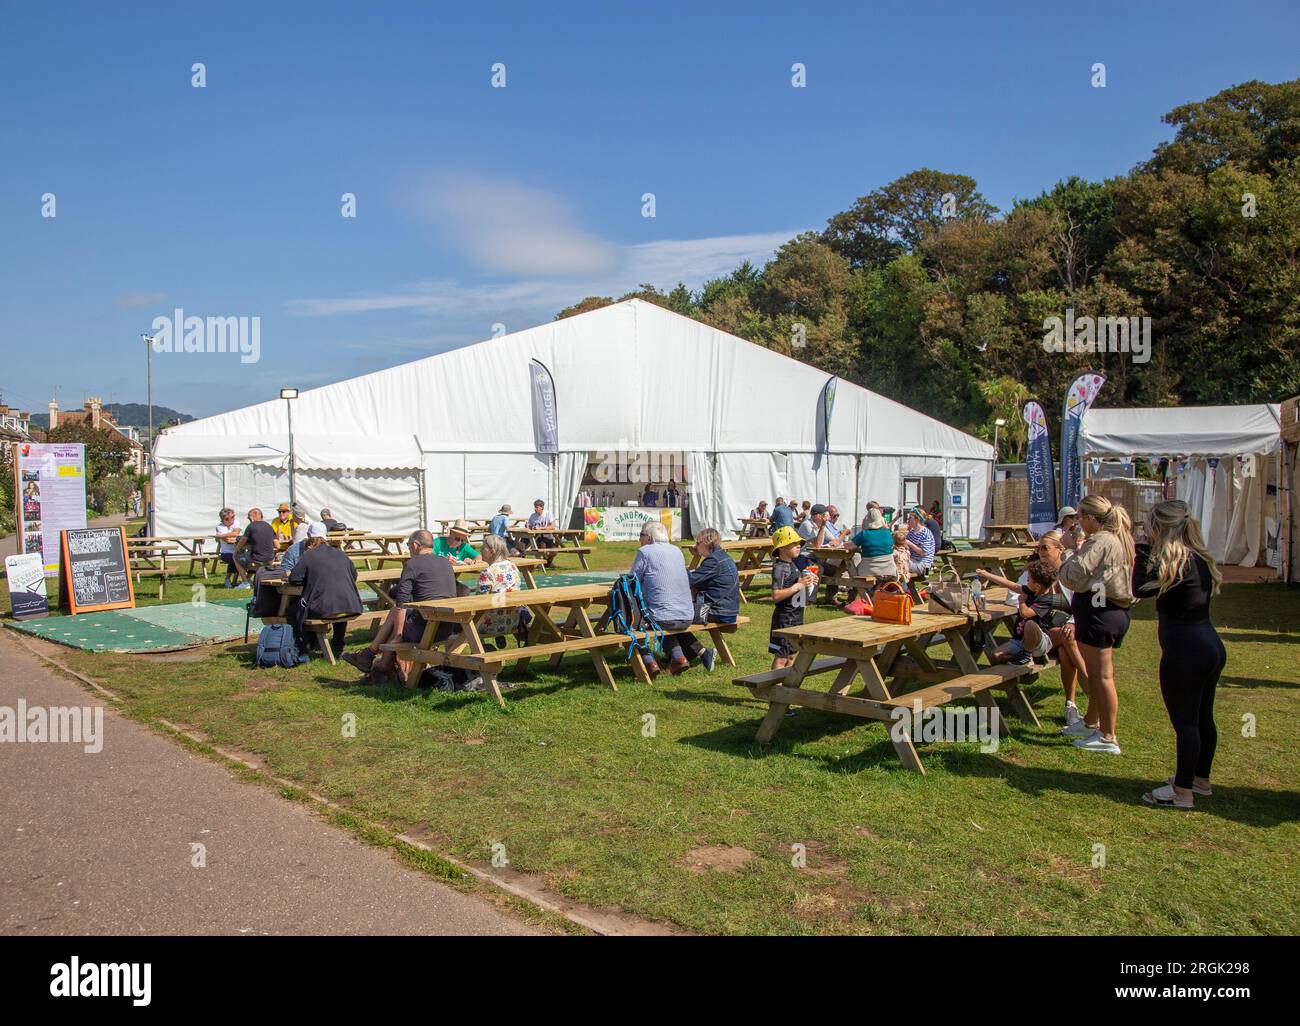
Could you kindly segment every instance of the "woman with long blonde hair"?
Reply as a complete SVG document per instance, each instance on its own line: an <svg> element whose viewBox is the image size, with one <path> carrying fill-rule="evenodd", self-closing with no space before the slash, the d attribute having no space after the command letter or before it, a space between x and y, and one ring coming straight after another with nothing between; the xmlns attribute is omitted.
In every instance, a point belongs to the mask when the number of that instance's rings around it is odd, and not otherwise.
<svg viewBox="0 0 1300 1026"><path fill-rule="evenodd" d="M1114 677L1112 651L1121 645L1130 623L1130 609L1134 601L1132 582L1135 551L1128 512L1099 494L1089 494L1078 506L1078 520L1073 531L1062 538L1067 552L1061 564L1059 581L1072 592L1071 609L1075 622L1075 634L1088 682L1088 709L1083 719L1065 727L1062 732L1075 738L1074 745L1084 750L1120 755L1116 734L1118 700Z"/></svg>
<svg viewBox="0 0 1300 1026"><path fill-rule="evenodd" d="M1148 542L1138 547L1133 583L1136 594L1155 594L1161 655L1159 674L1162 695L1176 736L1176 769L1173 777L1142 796L1148 804L1169 808L1193 808L1195 794L1211 795L1209 776L1218 740L1212 712L1217 684L1226 662L1226 651L1210 619L1210 599L1219 591L1221 575L1185 502L1176 500L1157 503L1144 520Z"/></svg>

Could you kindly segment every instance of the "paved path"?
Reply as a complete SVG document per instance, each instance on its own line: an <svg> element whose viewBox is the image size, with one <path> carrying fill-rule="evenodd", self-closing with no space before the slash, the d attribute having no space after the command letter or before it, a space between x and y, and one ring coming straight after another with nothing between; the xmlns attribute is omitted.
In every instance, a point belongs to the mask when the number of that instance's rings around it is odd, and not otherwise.
<svg viewBox="0 0 1300 1026"><path fill-rule="evenodd" d="M93 755L74 743L0 743L0 934L518 934L537 931L481 899L461 893L401 864L263 787L237 781L228 770L104 707L103 750ZM19 697L34 707L103 705L100 697L52 671L0 627L0 705L16 710ZM191 843L206 844L207 868L191 867Z"/></svg>

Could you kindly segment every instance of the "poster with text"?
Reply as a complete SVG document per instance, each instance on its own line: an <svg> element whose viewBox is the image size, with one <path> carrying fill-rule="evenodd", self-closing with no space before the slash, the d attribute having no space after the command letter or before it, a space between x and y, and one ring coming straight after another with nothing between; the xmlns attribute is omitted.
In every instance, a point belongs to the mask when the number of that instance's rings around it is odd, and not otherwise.
<svg viewBox="0 0 1300 1026"><path fill-rule="evenodd" d="M60 567L60 531L86 528L86 485L84 445L76 443L57 444L19 443L15 446L18 505L18 552L23 553L40 553L46 577L57 575Z"/></svg>

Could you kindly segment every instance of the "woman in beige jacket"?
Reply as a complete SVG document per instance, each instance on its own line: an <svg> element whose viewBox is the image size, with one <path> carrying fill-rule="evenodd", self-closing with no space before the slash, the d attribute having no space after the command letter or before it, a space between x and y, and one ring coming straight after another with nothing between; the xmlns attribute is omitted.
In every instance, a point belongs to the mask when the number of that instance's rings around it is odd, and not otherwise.
<svg viewBox="0 0 1300 1026"><path fill-rule="evenodd" d="M1075 738L1076 747L1091 751L1120 755L1116 734L1118 704L1111 651L1121 645L1129 626L1129 610L1133 603L1132 582L1134 546L1128 512L1100 495L1087 495L1078 507L1079 520L1075 530L1063 538L1068 553L1061 563L1060 583L1073 592L1071 607L1075 622L1075 634L1089 683L1087 714L1081 722L1066 727L1064 733Z"/></svg>

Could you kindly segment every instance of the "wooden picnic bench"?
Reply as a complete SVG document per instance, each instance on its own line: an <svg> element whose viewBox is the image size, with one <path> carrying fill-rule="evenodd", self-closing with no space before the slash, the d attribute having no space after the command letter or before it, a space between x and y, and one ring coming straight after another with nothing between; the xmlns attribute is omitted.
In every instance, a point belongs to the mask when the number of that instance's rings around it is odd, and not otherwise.
<svg viewBox="0 0 1300 1026"><path fill-rule="evenodd" d="M555 557L569 553L576 554L583 569L590 570L586 556L592 552L592 547L581 544L586 534L585 529L571 529L549 528L535 529L512 527L508 529L511 538L525 555L542 557L547 563L548 568L553 567ZM541 537L554 537L558 543L554 546L543 547L538 543Z"/></svg>
<svg viewBox="0 0 1300 1026"><path fill-rule="evenodd" d="M127 539L127 552L131 572L135 577L137 586L143 576L150 576L159 578L159 600L163 600L166 580L176 570L167 563L169 553L182 547L179 543L158 538L138 537Z"/></svg>
<svg viewBox="0 0 1300 1026"><path fill-rule="evenodd" d="M977 569L991 570L1002 576L1008 576L1005 568L1018 565L1028 560L1035 550L1033 545L1008 545L974 548L964 551L955 550L947 553L942 559L960 575L973 573Z"/></svg>
<svg viewBox="0 0 1300 1026"><path fill-rule="evenodd" d="M740 535L742 539L768 536L770 532L770 520L763 518L744 517L739 519L739 523L742 525Z"/></svg>
<svg viewBox="0 0 1300 1026"><path fill-rule="evenodd" d="M1035 540L1027 523L988 523L984 525L987 540L989 545L1019 545L1024 544L1033 545Z"/></svg>
<svg viewBox="0 0 1300 1026"><path fill-rule="evenodd" d="M962 614L933 614L916 609L909 625L892 624L861 617L845 617L777 631L796 649L793 666L734 679L735 684L748 688L753 696L770 704L755 737L761 742L770 742L783 722L788 706L795 705L884 722L892 726L900 714L896 710L922 710L968 698L986 709L998 708L991 691L1004 692L1014 714L1037 726L1038 718L1019 684L1039 671L1032 665L980 666L968 643L973 618ZM891 728L890 739L901 762L910 769L924 774L924 768L909 732L901 738ZM991 604L982 616L985 631L1016 614L1013 607ZM807 679L835 672L834 680L827 691L805 688ZM948 645L953 657L948 660L933 659L928 649L940 643ZM864 689L851 695L848 690L858 676L863 680ZM902 690L910 683L921 683L920 689ZM991 650L991 637L987 637L982 651Z"/></svg>

